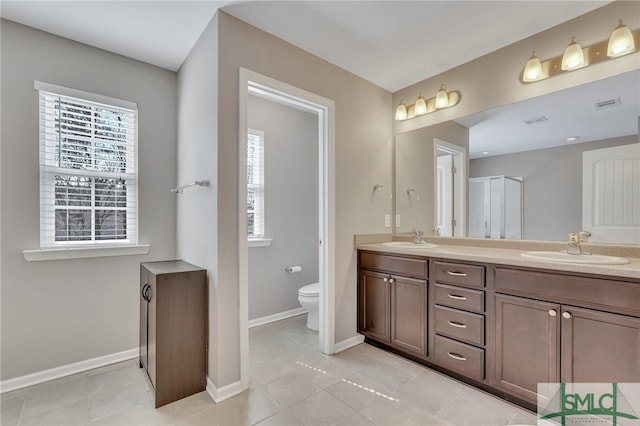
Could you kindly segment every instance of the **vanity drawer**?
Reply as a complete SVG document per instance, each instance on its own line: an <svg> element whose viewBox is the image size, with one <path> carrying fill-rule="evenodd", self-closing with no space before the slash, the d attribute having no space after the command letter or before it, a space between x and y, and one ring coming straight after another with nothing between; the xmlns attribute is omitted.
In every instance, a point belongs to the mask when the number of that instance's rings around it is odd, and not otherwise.
<svg viewBox="0 0 640 426"><path fill-rule="evenodd" d="M401 275L419 278L428 278L428 262L426 258L424 259L403 257L399 257L368 252L361 252L360 257L360 266L364 268L400 274Z"/></svg>
<svg viewBox="0 0 640 426"><path fill-rule="evenodd" d="M435 306L435 331L440 334L472 344L481 346L484 345L485 336L484 329L484 316L445 307Z"/></svg>
<svg viewBox="0 0 640 426"><path fill-rule="evenodd" d="M540 298L544 300L587 307L619 313L640 316L640 283L635 283L588 277L584 277L497 267L495 271L495 288L497 292L534 298Z"/></svg>
<svg viewBox="0 0 640 426"><path fill-rule="evenodd" d="M485 267L481 266L465 264L438 261L434 261L434 274L436 281L444 283L457 284L473 287L484 288L485 280Z"/></svg>
<svg viewBox="0 0 640 426"><path fill-rule="evenodd" d="M458 308L475 312L483 313L485 308L484 297L484 291L465 288L436 283L435 286L435 304Z"/></svg>
<svg viewBox="0 0 640 426"><path fill-rule="evenodd" d="M484 381L484 350L440 336L436 335L434 346L434 362L443 367L453 371L458 372L472 379L479 381Z"/></svg>

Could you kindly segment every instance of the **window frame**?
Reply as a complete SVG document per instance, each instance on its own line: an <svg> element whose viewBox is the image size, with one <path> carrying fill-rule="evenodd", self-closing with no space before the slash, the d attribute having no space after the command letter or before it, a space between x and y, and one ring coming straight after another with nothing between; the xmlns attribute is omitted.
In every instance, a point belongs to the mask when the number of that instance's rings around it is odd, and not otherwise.
<svg viewBox="0 0 640 426"><path fill-rule="evenodd" d="M141 250L148 252L148 246L138 246L138 107L136 103L34 80L34 88L38 93L39 126L40 206L40 252L61 249L76 252L77 257L94 257L104 255L114 255L107 251L96 251L96 248L135 247L122 254L140 254ZM52 97L54 103L69 100L87 108L92 119L90 128L92 132L87 140L92 165L99 159L96 149L98 142L114 146L113 140L95 138L95 132L98 125L95 121L95 110L103 108L109 111L118 111L129 115L133 127L122 140L125 148L124 171L106 171L61 167L47 149L55 148L55 144L47 134L47 130L56 132L55 120L47 120L47 113L55 112L55 107L43 107L43 96ZM85 240L59 241L56 235L56 211L90 211L91 229L90 239ZM56 176L73 177L78 180L85 179L89 180L90 205L71 206L68 200L67 205L56 206ZM126 224L124 238L119 238L114 229L114 238L96 238L96 211L110 211L124 211ZM117 181L124 181L125 191L120 193L116 183L111 196L115 197L114 206L100 206L95 193L98 179L111 179ZM24 250L25 257L37 257L29 260L44 260L37 250ZM78 255L77 250L93 249L93 255ZM125 206L116 206L124 195ZM127 152L126 147L131 147L133 152Z"/></svg>
<svg viewBox="0 0 640 426"><path fill-rule="evenodd" d="M250 246L257 247L267 245L272 240L265 238L266 223L265 218L265 135L264 131L250 128L247 131L247 222L249 222L249 216L252 211L254 218L253 224L255 230L256 222L259 226L259 232L249 232L249 226L247 226L247 238ZM252 136L259 138L261 151L259 160L259 170L261 173L261 183L250 182L248 177L250 164L254 164L249 159L250 152L249 147L251 143L248 139ZM254 210L249 209L248 197L250 193L254 194ZM255 197L256 192L259 197Z"/></svg>

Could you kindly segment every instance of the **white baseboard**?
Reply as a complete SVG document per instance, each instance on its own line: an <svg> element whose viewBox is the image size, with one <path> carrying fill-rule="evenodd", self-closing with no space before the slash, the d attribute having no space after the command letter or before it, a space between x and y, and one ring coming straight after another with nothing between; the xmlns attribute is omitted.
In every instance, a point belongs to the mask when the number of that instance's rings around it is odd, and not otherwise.
<svg viewBox="0 0 640 426"><path fill-rule="evenodd" d="M223 401L239 394L244 390L242 386L241 381L238 381L222 387L218 389L207 375L207 384L206 391L211 397L215 403L219 403Z"/></svg>
<svg viewBox="0 0 640 426"><path fill-rule="evenodd" d="M338 353L345 350L358 345L364 342L364 335L358 334L357 335L337 343L334 346L334 353Z"/></svg>
<svg viewBox="0 0 640 426"><path fill-rule="evenodd" d="M139 357L139 348L134 348L129 350L90 359L34 373L0 382L0 393L4 393L34 385L67 376L79 373L112 364L132 359Z"/></svg>
<svg viewBox="0 0 640 426"><path fill-rule="evenodd" d="M278 321L296 316L307 313L307 310L301 307L295 309L263 317L251 320L248 321L248 327L251 328L258 326L267 324L273 322Z"/></svg>

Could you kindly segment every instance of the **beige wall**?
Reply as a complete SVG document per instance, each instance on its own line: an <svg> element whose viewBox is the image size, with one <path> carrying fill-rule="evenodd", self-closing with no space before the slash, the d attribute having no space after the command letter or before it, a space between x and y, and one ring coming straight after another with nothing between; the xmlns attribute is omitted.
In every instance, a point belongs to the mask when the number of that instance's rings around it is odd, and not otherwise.
<svg viewBox="0 0 640 426"><path fill-rule="evenodd" d="M396 135L395 140L395 160L394 164L395 178L395 215L400 215L400 226L395 228L395 232L400 233L412 232L415 227L425 232L425 235L432 235L435 223L435 208L434 203L435 197L434 152L436 143L435 139L463 147L468 153L469 141L469 129L453 121L435 125ZM409 187L416 190L420 198L419 202L409 197L406 191Z"/></svg>
<svg viewBox="0 0 640 426"><path fill-rule="evenodd" d="M211 378L217 377L220 363L218 354L219 336L223 331L217 307L220 303L218 271L218 229L217 225L218 209L218 141L217 137L218 97L218 23L216 14L201 36L178 73L178 135L177 180L180 185L203 179L209 180L210 186L206 188L196 187L185 190L183 194L177 196L177 257L208 270L209 325L208 330L208 373ZM223 199L222 206L227 206Z"/></svg>
<svg viewBox="0 0 640 426"><path fill-rule="evenodd" d="M356 332L356 264L353 242L353 234L389 232L384 226L384 214L391 214L391 201L373 196L373 184L391 185L391 119L388 114L391 97L390 93L333 65L224 13L219 12L219 56L218 201L224 200L225 209L219 209L218 224L219 235L218 244L226 249L219 252L220 300L226 301L219 305L219 320L225 324L218 343L222 349L217 385L225 385L239 379L238 280L238 143L238 68L243 67L335 101L335 138L336 204L335 266L336 342L355 336Z"/></svg>
<svg viewBox="0 0 640 426"><path fill-rule="evenodd" d="M176 241L175 226L176 215L175 198L168 190L175 185L176 125L176 74L172 72L55 36L2 19L1 30L1 100L2 110L1 219L2 246L1 271L1 379L6 380L138 347L139 301L139 262L174 258ZM22 250L39 248L39 178L38 93L34 89L34 79L46 82L136 102L139 109L139 242L152 245L149 255L32 262L25 262Z"/></svg>
<svg viewBox="0 0 640 426"><path fill-rule="evenodd" d="M541 60L561 55L573 35L584 47L607 39L621 17L630 29L640 29L640 4L636 1L616 1L603 7L501 49L403 89L393 94L393 108L388 112L391 116L402 98L406 104L413 103L420 92L434 94L441 84L445 84L448 90L457 90L461 92L461 102L456 106L402 122L393 122L393 132L396 134L423 127L538 96L619 74L639 68L640 60L640 51L618 58L531 84L522 84L519 80L525 63L534 49ZM545 7L543 2L539 2L540 7ZM493 26L497 23L486 23Z"/></svg>

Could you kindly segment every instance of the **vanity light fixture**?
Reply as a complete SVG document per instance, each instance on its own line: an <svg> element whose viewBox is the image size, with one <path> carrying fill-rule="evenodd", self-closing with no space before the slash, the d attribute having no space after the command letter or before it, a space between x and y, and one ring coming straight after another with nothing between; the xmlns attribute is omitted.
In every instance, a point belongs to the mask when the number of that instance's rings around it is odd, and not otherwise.
<svg viewBox="0 0 640 426"><path fill-rule="evenodd" d="M627 26L623 24L621 19L620 19L617 27L613 31L609 39L607 51L607 55L610 57L615 57L627 54L635 50L634 38L631 32Z"/></svg>
<svg viewBox="0 0 640 426"><path fill-rule="evenodd" d="M568 137L567 136L566 141L571 142L576 140L579 139L579 136L570 136L572 137Z"/></svg>
<svg viewBox="0 0 640 426"><path fill-rule="evenodd" d="M636 51L636 47L640 39L640 30L631 31L620 19L617 27L613 30L608 39L583 48L573 36L570 43L565 49L564 54L542 61L538 58L535 51L527 61L521 76L522 83L532 83L560 74L573 71L603 61L620 57Z"/></svg>
<svg viewBox="0 0 640 426"><path fill-rule="evenodd" d="M421 92L418 97L414 106L414 111L416 116L421 115L423 115L427 113L427 105L425 100L423 97L422 92Z"/></svg>
<svg viewBox="0 0 640 426"><path fill-rule="evenodd" d="M542 73L542 67L541 63L539 59L536 55L535 50L532 55L526 63L523 75L523 81L530 82L538 80Z"/></svg>
<svg viewBox="0 0 640 426"><path fill-rule="evenodd" d="M456 91L446 92L445 85L441 85L434 98L424 99L422 92L419 95L414 105L405 105L402 99L396 109L395 116L395 121L402 121L414 118L423 115L434 112L437 110L451 107L459 103L460 99L460 93Z"/></svg>
<svg viewBox="0 0 640 426"><path fill-rule="evenodd" d="M580 44L576 40L573 36L570 44L566 48L564 53L562 59L561 69L566 71L576 69L585 65L584 53Z"/></svg>
<svg viewBox="0 0 640 426"><path fill-rule="evenodd" d="M406 120L407 118L407 108L402 99L401 98L400 104L397 106L395 115L395 119L398 121Z"/></svg>

